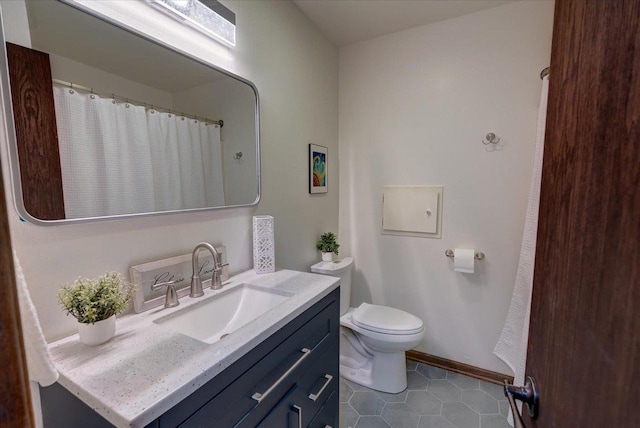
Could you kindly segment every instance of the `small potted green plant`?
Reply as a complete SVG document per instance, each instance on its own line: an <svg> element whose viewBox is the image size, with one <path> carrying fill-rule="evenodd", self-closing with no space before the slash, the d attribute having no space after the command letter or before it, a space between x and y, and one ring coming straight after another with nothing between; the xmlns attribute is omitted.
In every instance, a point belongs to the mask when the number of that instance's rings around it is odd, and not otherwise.
<svg viewBox="0 0 640 428"><path fill-rule="evenodd" d="M58 301L67 313L77 319L80 342L90 346L95 346L106 342L114 336L115 330L116 315L125 310L133 295L134 289L133 285L125 281L119 272L108 272L96 279L79 278L72 284L61 287L57 295Z"/></svg>
<svg viewBox="0 0 640 428"><path fill-rule="evenodd" d="M339 247L341 246L337 243L337 239L334 233L329 232L322 234L316 245L316 249L322 252L322 261L333 261L333 256L339 254Z"/></svg>

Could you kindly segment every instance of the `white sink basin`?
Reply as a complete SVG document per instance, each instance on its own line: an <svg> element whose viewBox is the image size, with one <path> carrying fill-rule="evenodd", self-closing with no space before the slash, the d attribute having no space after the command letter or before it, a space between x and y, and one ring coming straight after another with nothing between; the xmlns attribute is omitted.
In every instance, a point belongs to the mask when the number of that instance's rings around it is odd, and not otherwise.
<svg viewBox="0 0 640 428"><path fill-rule="evenodd" d="M211 344L240 328L290 298L292 294L247 284L242 284L234 288L211 297L185 309L154 321L156 323L203 342Z"/></svg>

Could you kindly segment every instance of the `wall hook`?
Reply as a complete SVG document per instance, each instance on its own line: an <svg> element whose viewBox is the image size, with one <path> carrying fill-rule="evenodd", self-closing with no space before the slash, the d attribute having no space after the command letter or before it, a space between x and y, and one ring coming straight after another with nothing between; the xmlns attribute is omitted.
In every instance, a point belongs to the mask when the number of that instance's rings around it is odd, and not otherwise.
<svg viewBox="0 0 640 428"><path fill-rule="evenodd" d="M236 154L235 152L234 158L235 160L240 161L243 155L243 153L241 152L237 152Z"/></svg>
<svg viewBox="0 0 640 428"><path fill-rule="evenodd" d="M490 144L494 144L494 145L500 142L500 138L495 135L494 133L490 132L485 137L486 141L482 141L483 144L486 145Z"/></svg>

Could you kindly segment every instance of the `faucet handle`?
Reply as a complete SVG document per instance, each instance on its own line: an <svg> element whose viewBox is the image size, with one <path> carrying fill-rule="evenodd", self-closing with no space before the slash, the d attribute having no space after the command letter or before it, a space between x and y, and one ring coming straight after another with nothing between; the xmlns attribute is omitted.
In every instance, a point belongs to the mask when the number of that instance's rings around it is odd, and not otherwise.
<svg viewBox="0 0 640 428"><path fill-rule="evenodd" d="M230 264L228 263L216 263L214 268L213 271L211 281L211 289L216 290L222 288L222 279L221 279L223 271L223 267L227 266Z"/></svg>
<svg viewBox="0 0 640 428"><path fill-rule="evenodd" d="M166 286L167 289L165 297L165 302L164 307L169 308L174 307L179 305L179 300L178 295L175 288L176 281L167 281L169 282L164 282L156 284L151 284L151 290L154 291Z"/></svg>

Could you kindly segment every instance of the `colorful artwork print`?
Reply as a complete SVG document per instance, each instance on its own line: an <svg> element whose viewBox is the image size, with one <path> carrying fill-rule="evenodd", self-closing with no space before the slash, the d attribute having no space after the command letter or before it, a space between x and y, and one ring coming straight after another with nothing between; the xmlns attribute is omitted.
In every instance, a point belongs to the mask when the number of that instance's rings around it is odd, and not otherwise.
<svg viewBox="0 0 640 428"><path fill-rule="evenodd" d="M322 187L326 186L326 173L325 169L326 163L326 155L323 153L313 151L313 187Z"/></svg>
<svg viewBox="0 0 640 428"><path fill-rule="evenodd" d="M328 161L328 151L327 147L311 144L309 146L309 193L326 193L328 188L328 171L327 167Z"/></svg>

